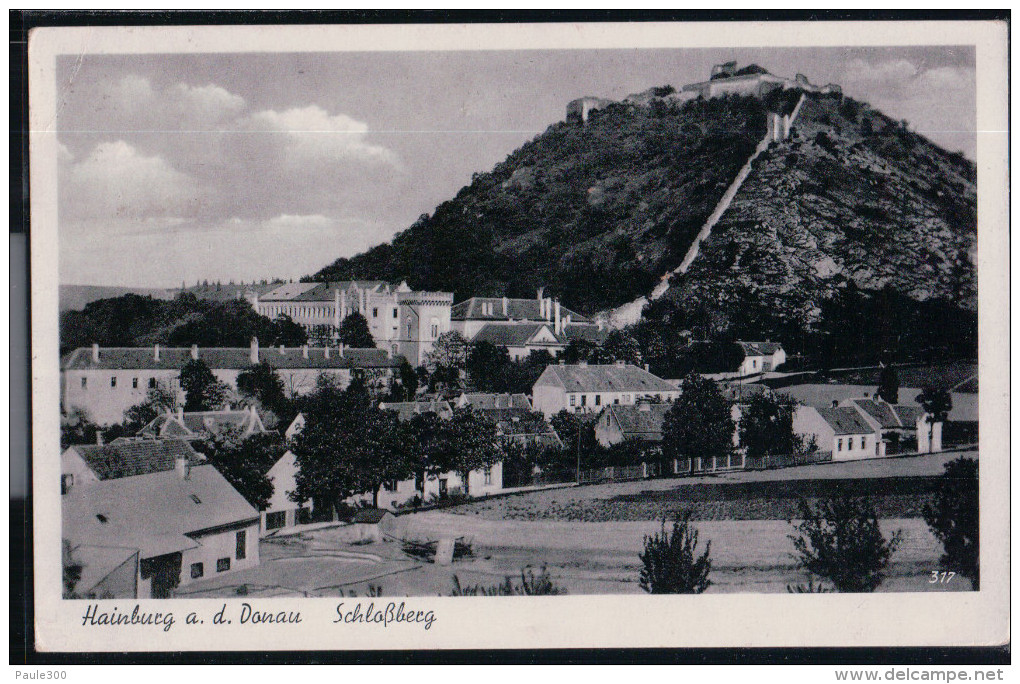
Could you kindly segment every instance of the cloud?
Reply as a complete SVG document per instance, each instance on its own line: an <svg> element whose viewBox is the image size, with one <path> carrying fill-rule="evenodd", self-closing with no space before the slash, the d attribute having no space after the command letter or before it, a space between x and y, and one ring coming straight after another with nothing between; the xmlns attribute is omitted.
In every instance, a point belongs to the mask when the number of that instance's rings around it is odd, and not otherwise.
<svg viewBox="0 0 1020 684"><path fill-rule="evenodd" d="M166 92L173 102L174 110L188 117L192 117L196 120L212 124L233 118L244 110L246 106L244 98L213 84L195 87L182 83L170 87Z"/></svg>
<svg viewBox="0 0 1020 684"><path fill-rule="evenodd" d="M67 186L62 194L62 208L73 217L150 219L154 218L177 217L191 212L199 193L197 185L191 177L174 169L160 156L143 154L122 139L98 144L87 157L76 163L72 162L67 170Z"/></svg>
<svg viewBox="0 0 1020 684"><path fill-rule="evenodd" d="M375 162L393 166L399 166L399 158L387 148L367 142L368 125L344 114L331 115L319 106L312 105L301 108L294 108L283 111L267 110L254 113L241 123L242 128L282 135L290 161L300 164L310 160L340 161L351 160Z"/></svg>

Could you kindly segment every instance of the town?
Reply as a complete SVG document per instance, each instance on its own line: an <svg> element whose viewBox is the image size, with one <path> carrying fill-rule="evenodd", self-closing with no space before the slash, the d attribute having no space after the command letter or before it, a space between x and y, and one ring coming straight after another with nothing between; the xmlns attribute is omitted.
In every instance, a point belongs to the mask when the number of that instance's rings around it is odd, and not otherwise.
<svg viewBox="0 0 1020 684"><path fill-rule="evenodd" d="M457 301L454 292L415 290L404 280L313 280L182 286L175 301L224 300L263 321L266 333L241 346L106 346L97 342L65 350L60 369L64 597L93 599L231 596L462 595L705 591L816 591L822 579L840 591L877 589L902 538L899 575L883 586L919 591L912 578L940 558L932 502L939 498L935 480L977 458L977 364L967 359L838 367L817 358L799 341L713 336L692 328L654 359L632 333L644 307L664 295L671 275L685 272L750 172L753 160L771 144L787 140L807 95L840 97L839 85L813 86L802 74L791 80L729 62L671 96L677 102L733 96L778 100L787 91L795 96L769 118L763 139L698 232L682 262L645 299L587 316L539 287L531 297L471 296ZM847 580L817 559L818 529L858 499L837 498L846 491L879 498L884 518L902 521L900 529L878 541L876 568L868 580ZM651 557L681 538L693 552L699 533L710 540L716 569L710 583L707 548L688 585L669 588ZM570 102L566 118L582 126L613 102L595 97ZM853 509L843 513L877 526L874 509Z"/></svg>

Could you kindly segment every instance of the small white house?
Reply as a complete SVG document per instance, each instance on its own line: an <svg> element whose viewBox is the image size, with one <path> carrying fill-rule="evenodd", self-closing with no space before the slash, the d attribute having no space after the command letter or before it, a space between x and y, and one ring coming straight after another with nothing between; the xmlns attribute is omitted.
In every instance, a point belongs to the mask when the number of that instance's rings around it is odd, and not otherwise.
<svg viewBox="0 0 1020 684"><path fill-rule="evenodd" d="M621 363L606 365L591 365L584 362L572 365L562 364L548 366L533 386L533 403L535 410L550 418L562 410L575 413L597 413L602 411L603 407L615 404L632 405L643 399L652 399L662 402L674 401L681 393L678 387L637 366Z"/></svg>
<svg viewBox="0 0 1020 684"><path fill-rule="evenodd" d="M785 351L779 343L769 342L758 342L738 341L737 344L743 353L744 357L738 370L738 376L754 375L772 371L786 362L787 357Z"/></svg>
<svg viewBox="0 0 1020 684"><path fill-rule="evenodd" d="M884 457L886 453L881 437L854 407L815 408L808 406L799 406L793 416L793 429L796 434L808 438L813 437L819 451L831 451L833 461L859 460Z"/></svg>

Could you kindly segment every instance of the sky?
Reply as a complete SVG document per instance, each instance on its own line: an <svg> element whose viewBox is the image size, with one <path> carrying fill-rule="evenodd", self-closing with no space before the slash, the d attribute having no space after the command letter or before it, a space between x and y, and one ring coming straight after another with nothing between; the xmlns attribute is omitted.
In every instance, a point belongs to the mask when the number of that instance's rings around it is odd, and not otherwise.
<svg viewBox="0 0 1020 684"><path fill-rule="evenodd" d="M264 53L74 56L58 61L58 221L61 283L176 288L183 282L294 278L313 273L340 256L350 256L385 241L470 183L472 173L488 171L505 156L564 117L566 102L586 94L618 99L659 84L680 85L706 79L712 64L732 60L758 63L777 75L805 74L814 84L839 83L846 94L867 102L947 148L975 158L975 61L972 47L897 48L635 49L349 53Z"/></svg>

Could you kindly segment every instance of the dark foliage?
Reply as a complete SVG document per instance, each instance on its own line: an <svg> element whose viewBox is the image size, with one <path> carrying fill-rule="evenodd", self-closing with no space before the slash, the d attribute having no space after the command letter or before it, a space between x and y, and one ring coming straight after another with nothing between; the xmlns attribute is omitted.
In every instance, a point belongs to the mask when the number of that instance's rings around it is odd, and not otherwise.
<svg viewBox="0 0 1020 684"><path fill-rule="evenodd" d="M354 312L347 316L341 323L339 331L339 341L346 346L356 348L375 348L375 341L371 334L368 323L364 316L358 312Z"/></svg>
<svg viewBox="0 0 1020 684"><path fill-rule="evenodd" d="M206 441L198 447L206 455L210 462L238 492L255 508L262 510L266 508L274 492L274 485L268 475L269 471L286 451L286 445L277 433L273 432L254 434L244 439L238 434L228 430Z"/></svg>
<svg viewBox="0 0 1020 684"><path fill-rule="evenodd" d="M753 396L748 404L742 410L738 426L740 443L746 450L746 455L752 457L768 455L787 455L797 453L802 446L800 437L793 432L793 418L797 403L785 394L773 397L763 393Z"/></svg>
<svg viewBox="0 0 1020 684"><path fill-rule="evenodd" d="M185 393L185 401L184 408L186 412L215 410L221 409L228 396L229 389L222 383L218 381L206 363L200 359L191 359L183 366L180 373L180 384Z"/></svg>
<svg viewBox="0 0 1020 684"><path fill-rule="evenodd" d="M924 508L924 518L933 533L943 545L943 553L940 560L943 570L955 572L970 579L974 590L980 590L978 471L977 460L962 457L946 464L940 487L932 502Z"/></svg>
<svg viewBox="0 0 1020 684"><path fill-rule="evenodd" d="M883 536L874 507L867 499L847 496L840 496L820 501L815 507L802 498L799 503L801 522L795 526L798 535L790 535L801 567L816 576L829 580L839 592L856 593L873 591L883 582L885 570L902 537L899 530L888 539Z"/></svg>
<svg viewBox="0 0 1020 684"><path fill-rule="evenodd" d="M887 365L882 368L879 377L878 395L882 399L891 404L898 404L899 383L899 379L895 368L891 365Z"/></svg>
<svg viewBox="0 0 1020 684"><path fill-rule="evenodd" d="M536 575L531 568L522 569L520 575L520 582L515 584L509 576L505 577L502 583L488 586L476 585L462 585L455 574L453 578L454 588L450 596L535 596L558 595L567 594L566 590L556 586L544 565L540 572Z"/></svg>
<svg viewBox="0 0 1020 684"><path fill-rule="evenodd" d="M671 531L666 530L666 520L662 521L660 532L644 538L644 551L638 555L643 565L640 574L639 585L645 591L652 594L701 594L712 584L708 577L711 567L710 553L711 541L706 542L703 554L698 552L698 533L690 524L690 511L684 511L674 520Z"/></svg>
<svg viewBox="0 0 1020 684"><path fill-rule="evenodd" d="M732 450L732 441L735 427L731 414L730 405L722 395L715 383L692 374L684 378L681 385L681 394L666 414L663 423L662 453L666 459L706 458L727 456Z"/></svg>

